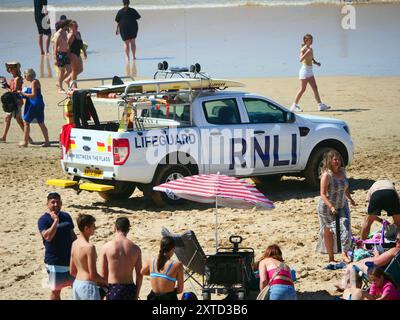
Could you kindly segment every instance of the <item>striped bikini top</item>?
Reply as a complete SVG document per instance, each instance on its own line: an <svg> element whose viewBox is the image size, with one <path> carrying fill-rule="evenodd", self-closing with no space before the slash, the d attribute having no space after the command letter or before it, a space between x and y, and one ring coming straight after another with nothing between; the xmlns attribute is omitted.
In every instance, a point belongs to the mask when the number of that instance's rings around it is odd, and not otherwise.
<svg viewBox="0 0 400 320"><path fill-rule="evenodd" d="M167 275L170 270L171 269L173 264L173 260L172 260L167 269L165 273L159 273L155 272L155 261L156 260L154 257L153 262L153 272L150 273L150 277L155 278L162 278L176 283L177 279L173 277L171 277Z"/></svg>

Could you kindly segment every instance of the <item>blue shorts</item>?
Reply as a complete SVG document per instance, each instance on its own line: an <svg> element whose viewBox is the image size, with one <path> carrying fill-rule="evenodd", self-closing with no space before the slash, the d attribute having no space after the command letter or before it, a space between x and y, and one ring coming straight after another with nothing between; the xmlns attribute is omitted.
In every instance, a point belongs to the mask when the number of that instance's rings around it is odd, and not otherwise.
<svg viewBox="0 0 400 320"><path fill-rule="evenodd" d="M297 299L296 294L296 290L295 292L294 286L291 285L275 284L270 287L269 298L269 300L295 300Z"/></svg>
<svg viewBox="0 0 400 320"><path fill-rule="evenodd" d="M73 284L73 300L100 300L100 295L99 288L95 282L89 281L79 280L75 280Z"/></svg>
<svg viewBox="0 0 400 320"><path fill-rule="evenodd" d="M72 286L73 280L74 282L74 277L71 276L69 271L69 267L63 266L50 265L46 265L46 269L49 276L49 286L52 291L59 291L63 288Z"/></svg>

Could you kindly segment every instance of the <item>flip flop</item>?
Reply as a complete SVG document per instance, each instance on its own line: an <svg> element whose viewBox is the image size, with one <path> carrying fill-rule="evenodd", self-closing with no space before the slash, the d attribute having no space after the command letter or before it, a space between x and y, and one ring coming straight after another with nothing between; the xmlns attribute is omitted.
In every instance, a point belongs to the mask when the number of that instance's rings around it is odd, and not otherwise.
<svg viewBox="0 0 400 320"><path fill-rule="evenodd" d="M335 270L335 264L331 263L328 264L328 265L323 268L323 269L328 270Z"/></svg>
<svg viewBox="0 0 400 320"><path fill-rule="evenodd" d="M335 270L338 269L342 269L346 267L348 265L344 262L339 262L341 263L337 263L335 266Z"/></svg>

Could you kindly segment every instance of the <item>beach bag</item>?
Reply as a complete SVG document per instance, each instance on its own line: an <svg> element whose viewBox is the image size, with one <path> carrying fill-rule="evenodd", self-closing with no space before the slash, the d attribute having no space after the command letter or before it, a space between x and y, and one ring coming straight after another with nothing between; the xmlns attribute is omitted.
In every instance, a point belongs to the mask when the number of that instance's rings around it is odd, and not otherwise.
<svg viewBox="0 0 400 320"><path fill-rule="evenodd" d="M18 94L11 92L5 92L1 97L2 106L5 113L10 113L14 112L18 110Z"/></svg>
<svg viewBox="0 0 400 320"><path fill-rule="evenodd" d="M268 283L268 285L262 289L258 295L256 300L269 300L269 292L271 287ZM271 284L275 277L277 277L281 269L282 269L284 265L282 262L279 266L275 271L269 282Z"/></svg>

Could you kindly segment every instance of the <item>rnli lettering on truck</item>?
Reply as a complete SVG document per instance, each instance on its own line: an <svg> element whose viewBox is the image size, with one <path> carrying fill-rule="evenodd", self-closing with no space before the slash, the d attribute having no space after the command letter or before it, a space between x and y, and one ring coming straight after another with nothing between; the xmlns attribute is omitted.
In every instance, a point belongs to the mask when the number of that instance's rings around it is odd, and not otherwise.
<svg viewBox="0 0 400 320"><path fill-rule="evenodd" d="M274 135L272 141L273 139L273 159L272 166L277 167L281 166L294 165L297 163L297 135L292 133L291 146L291 159L279 159L279 135ZM270 150L270 146L271 136L264 136L264 147L262 147L256 138L251 138L251 145L253 148L251 152L251 156L253 154L251 167L254 167L256 164L257 155L259 156L262 162L264 167L269 167L271 161ZM229 168L230 170L234 169L236 164L235 160L239 158L242 168L248 167L246 161L245 156L247 149L247 143L245 139L241 138L231 138L231 160ZM242 148L237 148L238 144Z"/></svg>

